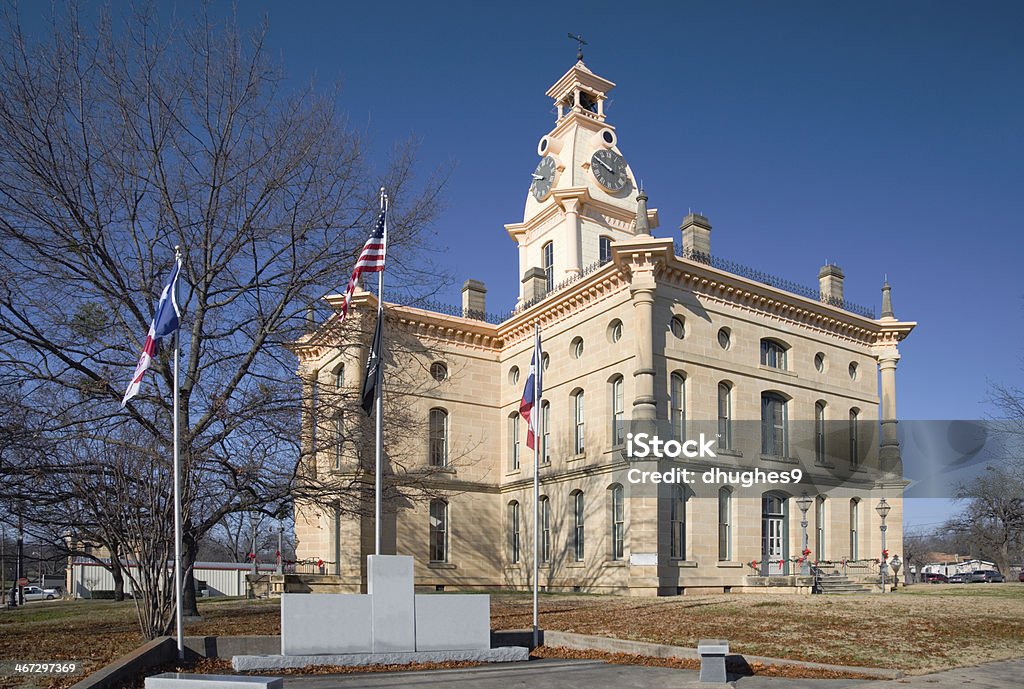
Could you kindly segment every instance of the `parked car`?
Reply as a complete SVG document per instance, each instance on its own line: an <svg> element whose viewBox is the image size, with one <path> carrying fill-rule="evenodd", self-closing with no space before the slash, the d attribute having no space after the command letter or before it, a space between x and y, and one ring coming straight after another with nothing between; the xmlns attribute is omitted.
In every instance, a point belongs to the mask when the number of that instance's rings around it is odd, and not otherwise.
<svg viewBox="0 0 1024 689"><path fill-rule="evenodd" d="M56 589L50 588L44 589L35 585L31 585L24 587L24 598L26 601L33 600L50 600L55 599L60 596Z"/></svg>
<svg viewBox="0 0 1024 689"><path fill-rule="evenodd" d="M1024 571L1021 571L1018 576L1018 581L1024 583Z"/></svg>
<svg viewBox="0 0 1024 689"><path fill-rule="evenodd" d="M969 581L973 583L1002 583L1005 581L1005 577L997 571L993 570L977 570L971 573Z"/></svg>
<svg viewBox="0 0 1024 689"><path fill-rule="evenodd" d="M924 583L948 583L948 577L942 573L934 572L927 572L922 574L922 579L920 580Z"/></svg>
<svg viewBox="0 0 1024 689"><path fill-rule="evenodd" d="M948 583L967 583L970 579L970 574L963 573L960 573L949 576L947 580Z"/></svg>

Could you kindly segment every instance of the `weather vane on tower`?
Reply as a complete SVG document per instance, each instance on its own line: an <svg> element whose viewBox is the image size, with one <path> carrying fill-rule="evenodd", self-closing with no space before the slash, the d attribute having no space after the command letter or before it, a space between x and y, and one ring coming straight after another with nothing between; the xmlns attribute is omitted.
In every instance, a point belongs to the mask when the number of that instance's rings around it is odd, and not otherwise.
<svg viewBox="0 0 1024 689"><path fill-rule="evenodd" d="M583 60L583 54L582 47L587 44L583 37L569 32L568 37L573 40L577 41L578 45L577 58L578 62Z"/></svg>

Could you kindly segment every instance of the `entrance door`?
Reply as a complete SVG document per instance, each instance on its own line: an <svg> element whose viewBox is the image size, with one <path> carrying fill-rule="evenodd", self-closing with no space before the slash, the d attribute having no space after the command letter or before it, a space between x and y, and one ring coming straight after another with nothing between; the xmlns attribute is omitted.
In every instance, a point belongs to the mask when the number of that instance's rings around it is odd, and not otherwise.
<svg viewBox="0 0 1024 689"><path fill-rule="evenodd" d="M762 575L773 576L787 575L788 569L786 546L787 537L786 528L786 501L784 497L772 494L766 494L762 500L762 563L761 569Z"/></svg>

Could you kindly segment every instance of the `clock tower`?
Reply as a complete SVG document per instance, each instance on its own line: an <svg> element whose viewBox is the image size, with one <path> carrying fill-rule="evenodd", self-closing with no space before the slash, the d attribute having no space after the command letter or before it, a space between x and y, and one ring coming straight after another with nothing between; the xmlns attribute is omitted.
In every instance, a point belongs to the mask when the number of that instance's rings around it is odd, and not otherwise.
<svg viewBox="0 0 1024 689"><path fill-rule="evenodd" d="M608 260L610 243L650 232L657 224L657 210L644 210L647 218L638 222L638 185L633 172L619 149L616 128L607 122L605 108L608 95L616 84L595 74L579 59L545 94L553 99L557 114L554 128L540 139L536 149L539 157L527 194L523 222L504 226L519 248L519 273L522 277L532 268L539 268L545 272L548 290L563 280L578 277L590 267Z"/></svg>

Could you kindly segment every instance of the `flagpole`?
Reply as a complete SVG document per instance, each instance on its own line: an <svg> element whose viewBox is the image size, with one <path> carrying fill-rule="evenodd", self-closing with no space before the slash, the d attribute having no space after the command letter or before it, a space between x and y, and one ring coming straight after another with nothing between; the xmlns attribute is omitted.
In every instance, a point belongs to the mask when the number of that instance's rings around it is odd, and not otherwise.
<svg viewBox="0 0 1024 689"><path fill-rule="evenodd" d="M184 661L183 609L182 534L182 516L180 472L179 413L179 369L180 325L174 332L173 372L173 451L174 489L175 567L174 571L175 583L177 652L179 661ZM172 305L177 305L177 278L172 287ZM175 246L175 260L180 267L181 255L179 246Z"/></svg>
<svg viewBox="0 0 1024 689"><path fill-rule="evenodd" d="M535 407L530 413L540 415L531 418L536 420L535 427L538 432L534 438L533 506L534 527L533 532L534 539L533 568L533 647L538 648L539 642L538 607L539 585L539 453L544 430L541 426L543 422L543 408L541 402L538 398L538 382L542 373L543 365L542 356L538 356L540 332L540 327L538 322L535 326L535 349L534 353L535 367L533 382L533 396Z"/></svg>
<svg viewBox="0 0 1024 689"><path fill-rule="evenodd" d="M383 414L383 388L382 384L383 356L378 352L376 379L375 457L375 555L381 555L382 525L382 473L383 460L382 456L383 434L382 418ZM383 330L383 277L384 273L382 269L378 273L378 319L379 327ZM382 186L380 192L380 199L381 209L385 214L383 241L385 256L387 248L387 197Z"/></svg>

